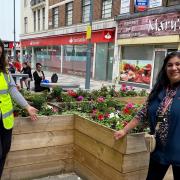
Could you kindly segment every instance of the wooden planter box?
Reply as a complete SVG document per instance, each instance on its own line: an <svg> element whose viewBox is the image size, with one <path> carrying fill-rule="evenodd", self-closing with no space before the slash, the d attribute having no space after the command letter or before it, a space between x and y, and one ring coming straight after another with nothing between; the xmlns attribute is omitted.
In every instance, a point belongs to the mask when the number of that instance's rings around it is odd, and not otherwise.
<svg viewBox="0 0 180 180"><path fill-rule="evenodd" d="M134 97L123 97L113 98L117 100L118 100L123 103L130 103L131 102L135 104L142 104L146 101L147 97L144 97L136 96Z"/></svg>
<svg viewBox="0 0 180 180"><path fill-rule="evenodd" d="M13 136L11 150L8 156L3 175L2 180L14 180L31 179L51 175L59 174L69 172L75 172L82 178L90 180L145 180L149 161L149 155L146 150L143 133L135 134L131 134L118 141L115 141L113 136L114 130L110 129L82 117L74 115L39 117L39 120L35 122L31 122L29 118L16 118L15 125L13 132Z"/></svg>
<svg viewBox="0 0 180 180"><path fill-rule="evenodd" d="M98 179L105 180L123 180L127 179L132 180L145 180L147 172L149 155L146 150L143 133L137 134L132 134L127 136L121 140L117 141L114 140L114 130L108 128L91 121L85 119L79 116L75 116L75 130L74 164L76 173L83 177L94 180Z"/></svg>
<svg viewBox="0 0 180 180"><path fill-rule="evenodd" d="M30 118L16 118L13 133L12 143L11 150L8 156L3 174L3 179L14 180L27 179L31 179L37 177L45 176L51 174L59 174L73 171L73 153L74 131L74 115L67 115L65 116L48 116L50 117L43 116L39 117L39 120L35 122L31 122Z"/></svg>

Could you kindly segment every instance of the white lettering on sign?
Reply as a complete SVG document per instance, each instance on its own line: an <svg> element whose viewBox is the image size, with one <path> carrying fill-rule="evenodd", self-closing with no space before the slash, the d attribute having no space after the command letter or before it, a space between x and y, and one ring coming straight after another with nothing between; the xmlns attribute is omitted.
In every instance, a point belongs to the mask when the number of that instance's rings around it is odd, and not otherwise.
<svg viewBox="0 0 180 180"><path fill-rule="evenodd" d="M175 31L180 30L180 20L179 18L175 20L168 20L162 21L158 21L158 19L154 20L156 21L149 20L148 32L149 31L162 31L171 30Z"/></svg>
<svg viewBox="0 0 180 180"><path fill-rule="evenodd" d="M86 42L86 38L85 37L79 38L75 38L71 37L69 40L69 43L79 43Z"/></svg>
<svg viewBox="0 0 180 180"><path fill-rule="evenodd" d="M31 41L30 44L31 46L35 45L39 45L39 42L37 41Z"/></svg>

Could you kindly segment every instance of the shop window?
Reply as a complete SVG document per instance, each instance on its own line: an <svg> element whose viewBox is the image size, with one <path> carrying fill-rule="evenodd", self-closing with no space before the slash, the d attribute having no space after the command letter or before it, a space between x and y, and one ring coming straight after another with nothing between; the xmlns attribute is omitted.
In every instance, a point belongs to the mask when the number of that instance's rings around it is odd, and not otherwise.
<svg viewBox="0 0 180 180"><path fill-rule="evenodd" d="M40 9L38 9L38 31L40 31Z"/></svg>
<svg viewBox="0 0 180 180"><path fill-rule="evenodd" d="M86 61L87 51L87 45L68 45L64 46L64 52L65 60L68 61Z"/></svg>
<svg viewBox="0 0 180 180"><path fill-rule="evenodd" d="M24 33L27 33L28 31L28 18L26 17L24 17Z"/></svg>
<svg viewBox="0 0 180 180"><path fill-rule="evenodd" d="M154 8L162 6L162 0L149 0L149 8Z"/></svg>
<svg viewBox="0 0 180 180"><path fill-rule="evenodd" d="M132 47L126 47L122 48L122 59L120 65L120 82L130 83L131 84L135 86L142 86L149 87L151 82L152 62L153 54L153 50L152 46L140 46Z"/></svg>
<svg viewBox="0 0 180 180"><path fill-rule="evenodd" d="M112 15L112 0L103 0L102 5L102 18L110 18Z"/></svg>
<svg viewBox="0 0 180 180"><path fill-rule="evenodd" d="M46 70L56 68L60 68L61 52L61 47L59 46L51 46L45 47L46 46L42 47L35 47L34 50L34 55L36 64L38 62L42 64L44 68L48 69Z"/></svg>
<svg viewBox="0 0 180 180"><path fill-rule="evenodd" d="M130 0L121 0L120 13L121 14L129 13L130 11Z"/></svg>
<svg viewBox="0 0 180 180"><path fill-rule="evenodd" d="M72 25L72 21L73 7L73 2L69 2L71 3L67 3L66 6L66 25Z"/></svg>
<svg viewBox="0 0 180 180"><path fill-rule="evenodd" d="M82 3L82 21L83 23L88 22L89 22L90 16L90 11L91 1L89 0L83 0Z"/></svg>
<svg viewBox="0 0 180 180"><path fill-rule="evenodd" d="M45 30L45 8L43 8L42 11L42 29Z"/></svg>
<svg viewBox="0 0 180 180"><path fill-rule="evenodd" d="M33 14L34 27L34 31L36 31L36 11L34 11Z"/></svg>
<svg viewBox="0 0 180 180"><path fill-rule="evenodd" d="M52 22L53 28L57 28L59 25L59 7L56 7L52 9Z"/></svg>

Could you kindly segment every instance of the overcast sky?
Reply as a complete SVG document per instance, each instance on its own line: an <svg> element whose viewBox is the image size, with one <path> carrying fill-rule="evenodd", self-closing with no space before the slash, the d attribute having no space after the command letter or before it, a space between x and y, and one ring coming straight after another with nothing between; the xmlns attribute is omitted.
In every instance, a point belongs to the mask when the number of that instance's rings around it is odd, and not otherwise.
<svg viewBox="0 0 180 180"><path fill-rule="evenodd" d="M4 40L13 40L14 38L13 32L14 30L14 22L13 24L14 19L13 6L13 2L14 0L0 0L0 38ZM22 0L15 0L16 3L16 36L17 40L19 40L20 28L20 1Z"/></svg>

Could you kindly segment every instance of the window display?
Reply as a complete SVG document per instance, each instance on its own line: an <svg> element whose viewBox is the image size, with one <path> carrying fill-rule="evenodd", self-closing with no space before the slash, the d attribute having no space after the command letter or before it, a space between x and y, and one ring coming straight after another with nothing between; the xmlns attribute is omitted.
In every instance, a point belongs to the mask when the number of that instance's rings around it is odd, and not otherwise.
<svg viewBox="0 0 180 180"><path fill-rule="evenodd" d="M146 84L150 85L151 77L152 65L152 61L148 60L122 60L120 66L120 81L123 81L137 83Z"/></svg>

